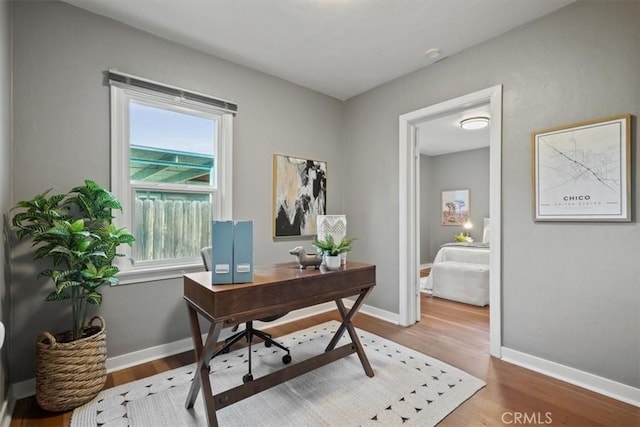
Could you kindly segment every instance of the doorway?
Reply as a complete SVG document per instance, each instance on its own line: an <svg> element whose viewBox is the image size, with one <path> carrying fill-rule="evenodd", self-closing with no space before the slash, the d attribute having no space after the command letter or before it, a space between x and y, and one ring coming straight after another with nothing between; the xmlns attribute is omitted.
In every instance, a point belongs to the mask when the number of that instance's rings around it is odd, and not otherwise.
<svg viewBox="0 0 640 427"><path fill-rule="evenodd" d="M417 127L422 123L448 114L475 106L488 103L491 120L489 124L489 137L490 169L489 181L491 230L490 243L491 250L490 265L490 355L501 358L501 338L502 334L501 313L501 148L502 86L499 85L404 114L399 117L399 244L399 316L401 325L408 326L418 321L420 317L420 298L419 277L420 255L419 241L420 231L419 183L420 159L417 143Z"/></svg>

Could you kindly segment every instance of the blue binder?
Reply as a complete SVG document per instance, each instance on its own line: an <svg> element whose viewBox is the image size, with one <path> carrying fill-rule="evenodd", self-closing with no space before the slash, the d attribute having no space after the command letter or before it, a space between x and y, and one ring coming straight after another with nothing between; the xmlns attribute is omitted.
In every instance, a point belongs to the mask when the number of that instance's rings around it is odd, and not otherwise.
<svg viewBox="0 0 640 427"><path fill-rule="evenodd" d="M213 221L212 228L212 284L228 284L233 283L233 247L234 225L232 221Z"/></svg>
<svg viewBox="0 0 640 427"><path fill-rule="evenodd" d="M233 240L233 283L248 283L253 281L253 221L239 221L235 224Z"/></svg>

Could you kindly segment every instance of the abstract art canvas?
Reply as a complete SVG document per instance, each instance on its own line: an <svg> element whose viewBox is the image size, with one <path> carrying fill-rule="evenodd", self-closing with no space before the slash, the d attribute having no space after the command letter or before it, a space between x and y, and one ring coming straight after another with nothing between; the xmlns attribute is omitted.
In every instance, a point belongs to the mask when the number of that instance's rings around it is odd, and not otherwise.
<svg viewBox="0 0 640 427"><path fill-rule="evenodd" d="M279 154L273 154L273 237L312 236L316 234L317 216L326 214L326 187L327 163L323 161L305 159Z"/></svg>

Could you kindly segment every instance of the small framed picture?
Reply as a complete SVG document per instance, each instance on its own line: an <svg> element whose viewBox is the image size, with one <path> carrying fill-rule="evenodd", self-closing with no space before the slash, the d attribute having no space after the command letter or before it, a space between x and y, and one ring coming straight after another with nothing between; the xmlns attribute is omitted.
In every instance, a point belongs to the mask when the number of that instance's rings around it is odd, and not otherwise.
<svg viewBox="0 0 640 427"><path fill-rule="evenodd" d="M463 225L470 220L470 190L466 189L462 190L446 190L441 192L441 225Z"/></svg>
<svg viewBox="0 0 640 427"><path fill-rule="evenodd" d="M532 172L533 194L533 216L535 221L631 221L630 196L630 115L622 115L538 131L532 133Z"/></svg>

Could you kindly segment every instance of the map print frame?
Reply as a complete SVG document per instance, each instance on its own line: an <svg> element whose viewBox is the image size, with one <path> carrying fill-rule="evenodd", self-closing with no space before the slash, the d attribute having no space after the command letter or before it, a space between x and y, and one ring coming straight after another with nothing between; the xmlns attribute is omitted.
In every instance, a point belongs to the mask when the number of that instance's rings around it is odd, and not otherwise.
<svg viewBox="0 0 640 427"><path fill-rule="evenodd" d="M593 221L602 222L631 220L630 193L631 147L630 115L619 115L533 132L532 141L533 217L535 221Z"/></svg>

